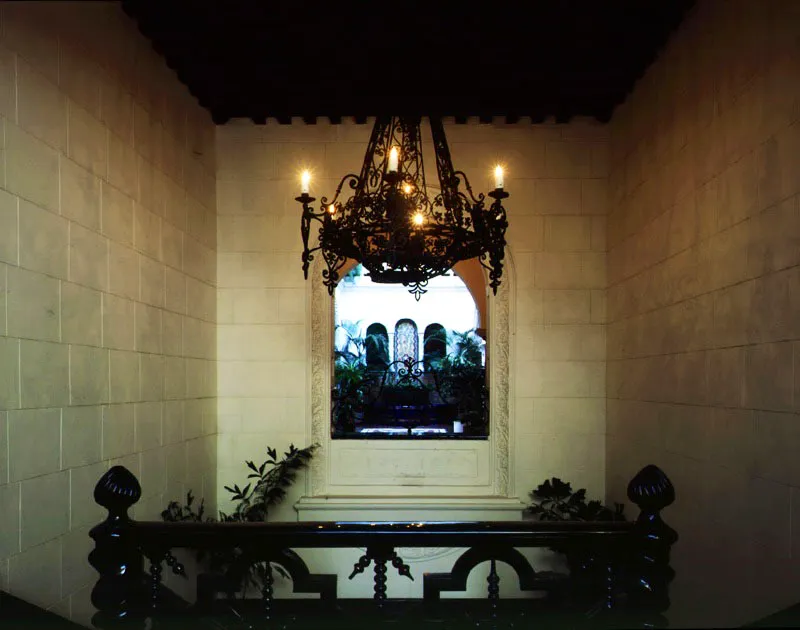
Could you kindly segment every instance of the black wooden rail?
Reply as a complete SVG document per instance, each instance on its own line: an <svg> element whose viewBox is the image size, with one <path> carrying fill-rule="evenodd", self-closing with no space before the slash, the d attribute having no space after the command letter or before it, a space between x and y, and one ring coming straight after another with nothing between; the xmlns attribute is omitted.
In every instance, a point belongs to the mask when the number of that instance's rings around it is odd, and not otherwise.
<svg viewBox="0 0 800 630"><path fill-rule="evenodd" d="M363 548L350 576L351 580L374 564L374 611L386 610L388 566L413 581L414 577L396 550L410 547L467 548L449 572L422 575L425 618L441 628L442 612L454 603L441 600L442 591L465 591L469 574L479 563L490 562L484 613L495 625L503 618L496 562L505 562L515 570L521 590L544 592L550 609L578 611L577 619L619 627L663 627L669 602L668 584L675 575L669 565L670 549L678 535L660 519L660 511L674 501L674 490L667 476L655 466L644 467L629 484L628 496L641 510L636 522L392 522L242 523L173 523L132 521L126 512L142 495L137 478L124 467L114 466L98 481L94 499L108 510L108 518L89 532L96 544L88 559L100 575L91 597L98 611L92 622L99 628L144 628L157 621L160 627L176 621L165 601L162 577L164 564L177 575L186 571L172 553L174 549L203 550L210 553L236 550L223 569L198 575L196 604L180 615L213 613L219 595L227 595L230 603L252 565L261 566L259 624L279 623L281 627L306 627L296 613L290 623L275 616L273 565L291 577L294 592L318 594L318 604L304 600L305 613L314 608L341 612L344 600L337 600L337 575L313 574L294 548ZM550 548L566 554L570 575L537 573L518 548ZM534 611L532 600L514 602L515 615L527 605ZM324 627L329 615L315 620L313 627ZM228 611L242 618L235 605L228 603ZM145 558L150 562L145 574Z"/></svg>

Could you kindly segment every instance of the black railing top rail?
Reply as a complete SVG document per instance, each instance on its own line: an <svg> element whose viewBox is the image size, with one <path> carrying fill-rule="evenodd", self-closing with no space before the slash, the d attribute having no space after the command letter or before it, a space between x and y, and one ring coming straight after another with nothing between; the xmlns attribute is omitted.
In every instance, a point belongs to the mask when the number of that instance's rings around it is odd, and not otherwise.
<svg viewBox="0 0 800 630"><path fill-rule="evenodd" d="M228 548L232 546L266 546L278 548L336 548L384 545L395 547L468 547L497 540L516 547L546 547L578 541L582 543L598 543L624 539L634 528L633 522L569 522L565 521L479 522L352 522L192 523L182 522L174 523L131 521L129 527L131 538L146 546L177 548Z"/></svg>

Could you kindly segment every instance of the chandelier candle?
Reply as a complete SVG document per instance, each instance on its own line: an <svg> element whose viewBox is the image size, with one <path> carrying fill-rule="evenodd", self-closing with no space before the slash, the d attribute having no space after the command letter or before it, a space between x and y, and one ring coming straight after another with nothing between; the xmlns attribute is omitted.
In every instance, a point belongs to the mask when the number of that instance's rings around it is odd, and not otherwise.
<svg viewBox="0 0 800 630"><path fill-rule="evenodd" d="M504 175L503 168L498 165L495 169L494 173L495 177L495 189L502 189L504 186Z"/></svg>
<svg viewBox="0 0 800 630"><path fill-rule="evenodd" d="M341 270L349 259L361 264L373 282L404 285L419 300L429 280L448 272L460 261L476 258L488 272L489 285L496 294L502 276L508 221L502 200L510 196L503 189L503 169L495 168L495 189L488 193L490 204L483 193L474 194L465 173L454 169L441 119L431 118L430 123L439 188L438 194L428 194L422 155L421 117L377 117L359 175L352 173L343 176L331 200L322 196L319 209L311 207L315 199L308 194L310 173L303 173L301 195L295 199L302 204L301 230L304 246L302 266L305 277L317 251L327 267L322 270L323 282L331 296L339 281ZM320 225L318 235L311 236L311 225L314 220ZM345 199L345 185L353 193Z"/></svg>
<svg viewBox="0 0 800 630"><path fill-rule="evenodd" d="M399 156L399 152L397 147L392 147L389 154L389 158L388 163L387 172L392 173L396 172L398 170Z"/></svg>
<svg viewBox="0 0 800 630"><path fill-rule="evenodd" d="M303 171L301 178L301 194L309 194L309 187L311 176L309 171Z"/></svg>

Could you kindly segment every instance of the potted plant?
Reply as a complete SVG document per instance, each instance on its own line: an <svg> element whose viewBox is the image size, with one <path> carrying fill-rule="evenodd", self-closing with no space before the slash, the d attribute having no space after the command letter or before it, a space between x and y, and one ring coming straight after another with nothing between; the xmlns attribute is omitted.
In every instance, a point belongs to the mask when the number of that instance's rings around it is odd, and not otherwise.
<svg viewBox="0 0 800 630"><path fill-rule="evenodd" d="M307 467L317 447L313 445L299 449L290 443L289 449L279 461L276 449L267 447L267 459L258 467L251 461L245 461L250 473L247 477L248 481L242 489L238 484L224 487L235 503L235 508L230 514L220 511L218 519L205 516L204 500L199 501L196 513L194 507L194 497L191 490L187 493L186 502L182 507L177 501L171 501L161 515L165 522L267 522L270 509L285 499L287 489L295 482L298 472ZM206 568L205 580L213 579L230 592L240 591L243 598L249 586L262 587L268 570L264 563L256 563L248 567L244 575L233 575L231 572L241 554L237 548L207 553L200 549L196 553L197 560ZM275 570L284 577L289 577L280 566L274 565Z"/></svg>
<svg viewBox="0 0 800 630"><path fill-rule="evenodd" d="M624 512L624 505L615 503L613 507L609 507L596 500L586 501L586 489L573 490L571 484L554 477L541 484L529 494L531 502L524 512L545 521L627 521ZM598 578L598 571L602 571L606 568L595 564L592 549L578 545L551 546L551 550L564 555L569 569L573 590L578 598L592 598L592 585Z"/></svg>
<svg viewBox="0 0 800 630"><path fill-rule="evenodd" d="M555 477L541 484L534 490L529 493L531 503L526 509L527 513L537 516L540 520L553 521L625 521L623 504L615 504L613 509L605 506L598 500L586 501L586 488L573 491L570 483L565 482Z"/></svg>

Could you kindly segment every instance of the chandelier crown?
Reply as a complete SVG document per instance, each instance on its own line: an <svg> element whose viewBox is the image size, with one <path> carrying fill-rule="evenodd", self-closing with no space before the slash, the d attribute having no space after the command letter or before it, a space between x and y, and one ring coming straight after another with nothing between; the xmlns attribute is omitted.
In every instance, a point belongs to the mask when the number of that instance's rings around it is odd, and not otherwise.
<svg viewBox="0 0 800 630"><path fill-rule="evenodd" d="M502 168L495 171L496 188L488 194L495 201L487 208L482 192L475 197L464 172L454 170L441 119L431 118L430 124L440 192L430 195L426 182L422 148L421 117L378 117L370 137L360 175L347 174L341 180L332 199L321 198L321 211L314 211L310 204L316 200L308 195L308 180L303 180L303 194L296 199L303 204L301 231L304 241L303 270L306 278L314 253L320 250L327 267L321 274L331 296L340 278L340 271L349 258L361 263L374 282L404 284L419 299L429 279L444 274L460 261L476 257L489 272L489 285L496 292L502 274L507 218L501 201L509 195L503 191ZM318 242L309 247L312 220L320 223ZM345 200L340 200L345 184L354 192Z"/></svg>

